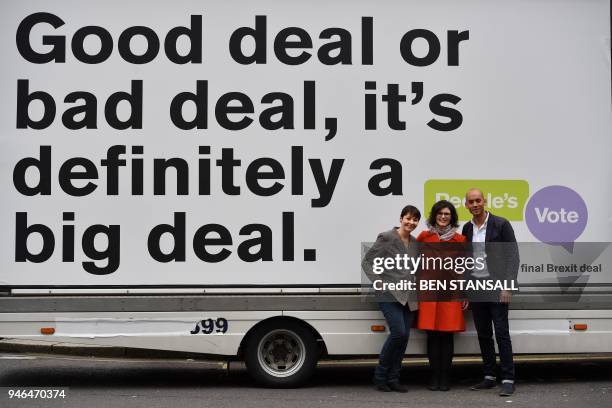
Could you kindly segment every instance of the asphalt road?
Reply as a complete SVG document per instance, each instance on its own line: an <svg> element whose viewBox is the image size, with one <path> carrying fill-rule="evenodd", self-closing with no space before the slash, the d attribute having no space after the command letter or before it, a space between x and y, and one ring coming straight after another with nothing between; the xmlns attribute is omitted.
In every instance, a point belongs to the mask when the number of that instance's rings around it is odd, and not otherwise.
<svg viewBox="0 0 612 408"><path fill-rule="evenodd" d="M307 407L385 407L489 407L493 406L520 407L612 407L612 362L580 362L545 364L539 363L521 364L517 366L517 393L511 397L499 397L496 390L472 392L467 387L480 379L481 374L478 365L466 365L455 367L453 375L453 389L448 392L433 392L426 389L427 367L405 367L401 379L410 387L407 394L375 392L370 384L371 366L335 365L318 368L314 379L304 388L287 390L256 388L242 367L225 370L218 364L194 361L105 360L86 358L42 358L4 354L0 354L0 407L143 407L151 408L222 407L266 408ZM49 399L9 398L9 391L42 388L65 389L65 398Z"/></svg>

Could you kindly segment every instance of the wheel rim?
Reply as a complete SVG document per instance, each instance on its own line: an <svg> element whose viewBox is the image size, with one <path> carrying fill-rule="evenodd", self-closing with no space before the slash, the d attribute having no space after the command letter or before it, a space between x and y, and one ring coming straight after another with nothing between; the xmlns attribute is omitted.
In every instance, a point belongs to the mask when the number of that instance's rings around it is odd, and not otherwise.
<svg viewBox="0 0 612 408"><path fill-rule="evenodd" d="M302 340L297 334L292 331L283 329L278 329L270 332L263 337L259 343L257 349L258 361L262 369L271 376L278 377L287 377L296 373L304 365L305 357L305 346Z"/></svg>

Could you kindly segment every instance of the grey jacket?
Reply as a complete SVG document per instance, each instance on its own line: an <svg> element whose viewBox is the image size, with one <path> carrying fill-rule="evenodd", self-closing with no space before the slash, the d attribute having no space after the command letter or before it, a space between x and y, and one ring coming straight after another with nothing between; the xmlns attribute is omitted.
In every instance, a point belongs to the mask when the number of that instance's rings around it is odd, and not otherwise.
<svg viewBox="0 0 612 408"><path fill-rule="evenodd" d="M373 270L374 258L395 258L397 254L402 255L407 254L412 257L418 256L418 246L415 238L411 235L410 239L411 243L409 246L404 245L397 231L397 227L379 234L376 241L363 258L362 263L362 270L370 281L381 279L385 282L396 283L402 280L408 280L415 281L415 275L403 269L392 269L386 270L381 274L375 274ZM418 302L411 299L416 299L416 292L411 293L407 291L388 291L395 299L403 305L407 304L411 311L418 310Z"/></svg>

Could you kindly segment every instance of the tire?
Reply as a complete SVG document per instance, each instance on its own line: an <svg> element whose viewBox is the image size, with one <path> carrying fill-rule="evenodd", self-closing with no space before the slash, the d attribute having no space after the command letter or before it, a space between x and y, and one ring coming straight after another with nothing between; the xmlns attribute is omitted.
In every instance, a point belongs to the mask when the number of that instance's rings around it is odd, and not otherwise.
<svg viewBox="0 0 612 408"><path fill-rule="evenodd" d="M254 330L248 339L245 350L245 362L250 375L260 386L278 388L288 388L299 387L311 377L315 370L319 354L316 340L312 332L304 325L294 321L284 320L277 320L264 323Z"/></svg>

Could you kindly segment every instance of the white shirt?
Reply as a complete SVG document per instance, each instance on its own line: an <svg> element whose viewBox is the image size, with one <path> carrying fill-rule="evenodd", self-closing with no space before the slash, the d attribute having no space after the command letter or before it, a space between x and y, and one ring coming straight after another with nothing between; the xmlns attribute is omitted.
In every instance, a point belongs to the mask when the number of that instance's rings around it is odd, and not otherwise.
<svg viewBox="0 0 612 408"><path fill-rule="evenodd" d="M490 276L486 264L486 256L485 247L486 233L489 216L488 211L484 223L479 227L471 220L473 226L473 230L472 243L478 243L475 245L473 245L474 257L481 257L485 258L485 265L483 269L474 269L471 276L478 278L486 278Z"/></svg>

